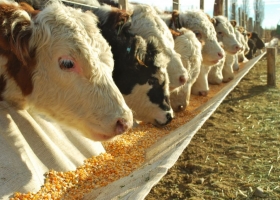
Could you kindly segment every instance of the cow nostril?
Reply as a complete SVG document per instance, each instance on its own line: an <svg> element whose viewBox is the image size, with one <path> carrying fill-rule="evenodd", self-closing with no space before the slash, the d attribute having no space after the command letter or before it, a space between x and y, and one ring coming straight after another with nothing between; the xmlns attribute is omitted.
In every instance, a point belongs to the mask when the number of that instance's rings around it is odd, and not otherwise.
<svg viewBox="0 0 280 200"><path fill-rule="evenodd" d="M224 57L223 53L219 52L218 55L221 59L222 58Z"/></svg>
<svg viewBox="0 0 280 200"><path fill-rule="evenodd" d="M237 45L235 46L237 47L235 47L237 51L242 50L242 47L241 47Z"/></svg>
<svg viewBox="0 0 280 200"><path fill-rule="evenodd" d="M119 135L123 133L127 130L128 130L128 125L126 120L122 118L120 119L118 119L116 123L115 131L116 135Z"/></svg>
<svg viewBox="0 0 280 200"><path fill-rule="evenodd" d="M167 120L166 124L171 122L173 118L171 114L172 113L167 113L166 116Z"/></svg>
<svg viewBox="0 0 280 200"><path fill-rule="evenodd" d="M187 77L183 75L179 77L179 80L182 85L184 85L187 81Z"/></svg>
<svg viewBox="0 0 280 200"><path fill-rule="evenodd" d="M199 91L199 95L202 96L207 96L208 94L208 92L206 91Z"/></svg>

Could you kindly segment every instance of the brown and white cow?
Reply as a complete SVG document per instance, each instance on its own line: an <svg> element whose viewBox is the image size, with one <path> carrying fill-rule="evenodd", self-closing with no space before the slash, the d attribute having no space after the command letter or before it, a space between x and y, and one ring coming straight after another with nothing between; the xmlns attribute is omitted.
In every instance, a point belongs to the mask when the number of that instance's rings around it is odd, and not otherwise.
<svg viewBox="0 0 280 200"><path fill-rule="evenodd" d="M32 10L30 6L2 0L0 6L0 100L8 102L19 109L34 109L65 125L78 130L87 137L99 141L107 140L124 132L132 126L133 121L132 112L127 105L121 93L115 84L112 77L113 59L111 49L97 27L97 17L91 13L67 7L57 1L50 2L41 12Z"/></svg>
<svg viewBox="0 0 280 200"><path fill-rule="evenodd" d="M169 80L167 70L167 65L169 57L163 53L163 49L160 47L158 39L154 37L149 38L145 40L140 36L131 34L129 31L131 25L130 20L130 13L108 5L102 5L97 9L93 9L93 12L99 17L99 26L104 37L110 45L112 50L114 61L113 79L123 95L127 104L133 111L134 119L154 124L157 126L167 125L173 118L173 111L170 105L169 96Z"/></svg>

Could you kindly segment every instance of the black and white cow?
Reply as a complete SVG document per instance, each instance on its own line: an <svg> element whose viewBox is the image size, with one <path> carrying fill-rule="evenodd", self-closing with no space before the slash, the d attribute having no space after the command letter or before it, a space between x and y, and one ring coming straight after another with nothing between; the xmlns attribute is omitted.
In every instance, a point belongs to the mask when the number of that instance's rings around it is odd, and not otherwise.
<svg viewBox="0 0 280 200"><path fill-rule="evenodd" d="M265 46L264 42L261 40L256 32L249 32L249 36L248 45L250 49L248 53L248 54L245 55L247 59L252 59L254 56L257 50L260 49L264 48Z"/></svg>
<svg viewBox="0 0 280 200"><path fill-rule="evenodd" d="M129 33L130 23L129 18L129 14L124 11L114 7L104 5L93 11L98 17L100 22L99 25L102 34L110 45L113 54L114 62L113 79L123 95L127 104L134 111L134 119L150 123L159 126L168 124L173 119L173 111L170 105L169 96L169 80L167 70L168 56L163 53L163 49L160 48L157 38L153 37L145 40L140 36L134 35Z"/></svg>

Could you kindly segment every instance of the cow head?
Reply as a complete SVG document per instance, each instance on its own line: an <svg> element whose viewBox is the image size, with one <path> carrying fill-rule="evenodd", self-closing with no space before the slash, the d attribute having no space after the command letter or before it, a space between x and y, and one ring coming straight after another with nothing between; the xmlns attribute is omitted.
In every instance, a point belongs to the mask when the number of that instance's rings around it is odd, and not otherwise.
<svg viewBox="0 0 280 200"><path fill-rule="evenodd" d="M57 1L53 1L41 11L36 13L29 7L21 6L16 3L1 2L0 7L1 32L0 39L0 95L2 99L22 109L34 109L69 127L76 129L89 138L100 141L109 139L125 131L132 126L132 113L114 82L111 76L112 72L105 59L113 60L108 44L99 32L97 25L97 19L92 13L84 13L80 10L66 7Z"/></svg>
<svg viewBox="0 0 280 200"><path fill-rule="evenodd" d="M214 65L220 61L224 56L224 51L221 47L217 40L216 33L214 27L212 23L209 19L207 15L207 14L200 10L196 11L189 11L182 13L180 13L179 18L180 23L182 26L191 30L195 33L197 38L203 45L202 51L203 63L206 66L210 66Z"/></svg>
<svg viewBox="0 0 280 200"><path fill-rule="evenodd" d="M214 16L213 18L215 19L214 26L217 34L217 38L219 42L221 42L225 51L230 54L236 54L241 48L241 44L237 41L234 29L234 27L236 24L236 22L234 21L230 22L226 17L219 15L221 16Z"/></svg>

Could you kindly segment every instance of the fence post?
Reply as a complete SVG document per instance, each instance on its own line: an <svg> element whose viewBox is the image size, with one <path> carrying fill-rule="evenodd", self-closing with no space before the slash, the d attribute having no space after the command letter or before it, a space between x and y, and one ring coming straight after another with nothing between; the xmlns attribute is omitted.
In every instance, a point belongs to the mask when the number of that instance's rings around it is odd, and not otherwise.
<svg viewBox="0 0 280 200"><path fill-rule="evenodd" d="M232 3L232 17L231 15L232 19L231 17L232 20L236 20L236 4L234 3ZM239 25L240 25L240 24L239 23Z"/></svg>
<svg viewBox="0 0 280 200"><path fill-rule="evenodd" d="M204 0L200 0L200 9L203 10L204 10Z"/></svg>
<svg viewBox="0 0 280 200"><path fill-rule="evenodd" d="M239 6L238 10L238 14L239 26L242 26L242 21L241 12L241 8Z"/></svg>
<svg viewBox="0 0 280 200"><path fill-rule="evenodd" d="M270 86L276 86L276 57L277 51L275 47L268 47L267 50L267 85Z"/></svg>
<svg viewBox="0 0 280 200"><path fill-rule="evenodd" d="M223 6L223 0L215 0L214 7L213 16L224 15L224 14L223 11L224 13Z"/></svg>
<svg viewBox="0 0 280 200"><path fill-rule="evenodd" d="M228 0L225 0L225 12L224 10L225 14L225 17L229 18L228 17Z"/></svg>
<svg viewBox="0 0 280 200"><path fill-rule="evenodd" d="M119 0L119 9L126 10L127 10L128 4L128 0Z"/></svg>
<svg viewBox="0 0 280 200"><path fill-rule="evenodd" d="M249 17L248 26L247 30L250 32L254 31L253 30L253 21L252 17Z"/></svg>
<svg viewBox="0 0 280 200"><path fill-rule="evenodd" d="M179 1L180 0L173 0L173 10L178 10L179 11L180 10Z"/></svg>

